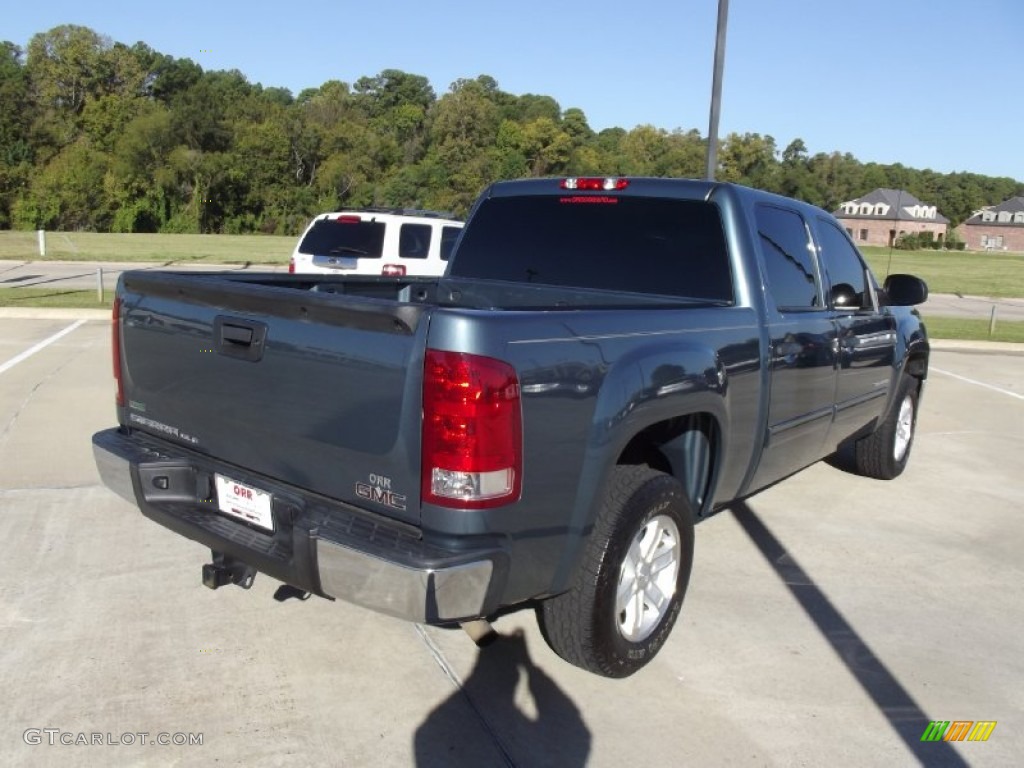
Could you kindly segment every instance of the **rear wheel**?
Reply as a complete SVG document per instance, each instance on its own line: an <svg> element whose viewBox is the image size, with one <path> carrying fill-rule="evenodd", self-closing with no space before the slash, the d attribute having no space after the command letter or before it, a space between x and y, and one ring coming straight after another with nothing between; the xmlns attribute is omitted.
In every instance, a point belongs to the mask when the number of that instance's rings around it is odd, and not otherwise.
<svg viewBox="0 0 1024 768"><path fill-rule="evenodd" d="M690 576L694 543L692 511L682 485L669 475L643 466L621 466L614 468L609 489L570 590L543 603L537 612L542 631L552 649L570 663L606 677L627 677L646 665L660 650L678 616Z"/></svg>
<svg viewBox="0 0 1024 768"><path fill-rule="evenodd" d="M856 443L855 456L857 472L865 476L881 479L893 479L902 473L908 462L915 432L919 389L919 381L913 377L905 375L901 379L896 400L890 412L878 426L874 432Z"/></svg>

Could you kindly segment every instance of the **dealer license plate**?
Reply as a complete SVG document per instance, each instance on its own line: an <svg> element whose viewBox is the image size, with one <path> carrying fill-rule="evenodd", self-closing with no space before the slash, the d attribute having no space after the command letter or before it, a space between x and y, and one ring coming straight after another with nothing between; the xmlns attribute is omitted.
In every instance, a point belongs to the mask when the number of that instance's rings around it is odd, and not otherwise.
<svg viewBox="0 0 1024 768"><path fill-rule="evenodd" d="M216 473L215 478L217 490L218 506L221 511L233 517L256 525L268 531L274 531L272 511L272 497L270 493L255 488Z"/></svg>

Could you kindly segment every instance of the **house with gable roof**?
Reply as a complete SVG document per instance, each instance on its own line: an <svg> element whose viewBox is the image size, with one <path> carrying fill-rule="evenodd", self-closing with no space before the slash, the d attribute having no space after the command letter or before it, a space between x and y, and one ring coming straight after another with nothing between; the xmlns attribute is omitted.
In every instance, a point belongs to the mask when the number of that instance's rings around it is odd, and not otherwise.
<svg viewBox="0 0 1024 768"><path fill-rule="evenodd" d="M931 232L935 240L945 241L949 220L938 212L936 206L924 203L908 192L901 190L878 188L860 198L842 203L833 213L855 242L859 245L892 246L900 235Z"/></svg>
<svg viewBox="0 0 1024 768"><path fill-rule="evenodd" d="M1018 196L1005 201L997 205L983 208L975 213L957 228L957 233L970 249L1024 251L1024 197Z"/></svg>

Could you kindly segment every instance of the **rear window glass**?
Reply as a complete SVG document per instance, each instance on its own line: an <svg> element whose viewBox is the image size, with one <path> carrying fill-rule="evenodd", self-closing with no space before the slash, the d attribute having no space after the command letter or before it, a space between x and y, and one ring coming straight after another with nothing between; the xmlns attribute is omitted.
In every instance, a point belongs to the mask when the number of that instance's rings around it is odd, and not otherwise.
<svg viewBox="0 0 1024 768"><path fill-rule="evenodd" d="M458 227L445 226L442 228L440 256L443 261L449 261L454 247L462 228Z"/></svg>
<svg viewBox="0 0 1024 768"><path fill-rule="evenodd" d="M384 222L368 221L347 221L343 219L321 219L316 221L306 234L299 246L299 253L315 255L329 255L370 258L381 258L385 233L385 226Z"/></svg>
<svg viewBox="0 0 1024 768"><path fill-rule="evenodd" d="M706 202L645 197L598 198L592 197L527 196L489 199L482 203L462 236L449 276L676 296L730 302L733 298L731 274L721 220L717 206Z"/></svg>

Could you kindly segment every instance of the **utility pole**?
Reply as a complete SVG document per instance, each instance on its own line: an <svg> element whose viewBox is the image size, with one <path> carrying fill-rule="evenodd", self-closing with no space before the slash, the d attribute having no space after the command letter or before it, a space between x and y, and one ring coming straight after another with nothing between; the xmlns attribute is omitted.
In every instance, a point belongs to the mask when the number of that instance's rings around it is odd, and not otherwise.
<svg viewBox="0 0 1024 768"><path fill-rule="evenodd" d="M728 0L719 0L714 65L707 152L706 180L714 180L717 163L717 151L721 92L725 53L727 19L728 15Z"/></svg>

